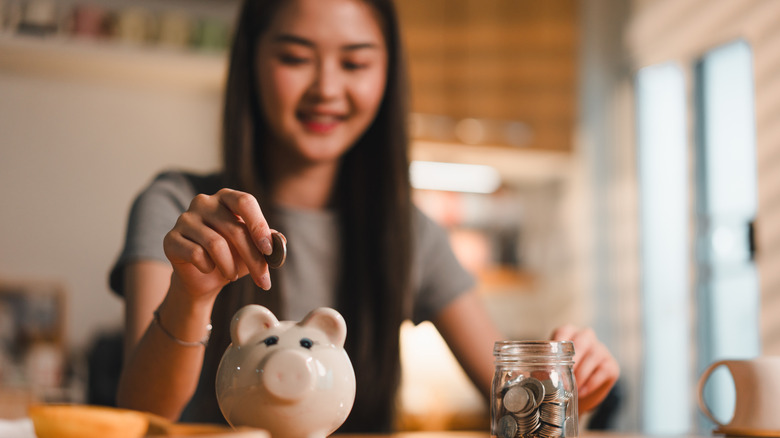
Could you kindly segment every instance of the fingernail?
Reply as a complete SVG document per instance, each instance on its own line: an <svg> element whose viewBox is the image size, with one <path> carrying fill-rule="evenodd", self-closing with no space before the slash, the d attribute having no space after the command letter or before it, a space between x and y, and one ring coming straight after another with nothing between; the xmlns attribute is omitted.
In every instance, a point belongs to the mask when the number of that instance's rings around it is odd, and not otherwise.
<svg viewBox="0 0 780 438"><path fill-rule="evenodd" d="M266 255L271 255L273 251L273 248L271 242L268 238L262 238L260 244L260 248L263 254Z"/></svg>
<svg viewBox="0 0 780 438"><path fill-rule="evenodd" d="M260 287L264 290L268 291L271 287L271 282L269 274L263 274L260 279Z"/></svg>

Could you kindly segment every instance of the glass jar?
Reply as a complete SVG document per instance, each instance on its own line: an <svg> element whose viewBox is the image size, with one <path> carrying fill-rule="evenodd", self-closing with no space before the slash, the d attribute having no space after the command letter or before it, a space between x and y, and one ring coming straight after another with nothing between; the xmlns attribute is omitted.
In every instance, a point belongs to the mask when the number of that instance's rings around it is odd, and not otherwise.
<svg viewBox="0 0 780 438"><path fill-rule="evenodd" d="M529 438L578 437L578 427L577 388L572 368L573 364L574 346L572 342L540 341L498 341L494 345L495 371L491 393L491 438Z"/></svg>

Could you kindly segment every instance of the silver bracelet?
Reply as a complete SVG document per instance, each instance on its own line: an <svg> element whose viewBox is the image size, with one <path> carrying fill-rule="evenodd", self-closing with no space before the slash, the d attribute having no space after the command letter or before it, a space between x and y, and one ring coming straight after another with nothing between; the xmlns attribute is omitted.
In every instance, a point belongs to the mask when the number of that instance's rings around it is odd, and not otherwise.
<svg viewBox="0 0 780 438"><path fill-rule="evenodd" d="M203 339L199 341L191 342L180 339L173 334L165 328L162 324L160 320L159 308L153 312L154 317L153 322L157 324L157 325L161 330L164 333L172 340L178 344L184 346L190 347L207 346L211 334L212 328L212 324L210 323L206 325L207 332Z"/></svg>

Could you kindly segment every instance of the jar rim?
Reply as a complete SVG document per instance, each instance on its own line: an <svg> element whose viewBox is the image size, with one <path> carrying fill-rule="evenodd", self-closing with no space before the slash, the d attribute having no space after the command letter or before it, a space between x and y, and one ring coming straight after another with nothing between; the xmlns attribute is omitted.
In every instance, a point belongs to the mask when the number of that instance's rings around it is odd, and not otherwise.
<svg viewBox="0 0 780 438"><path fill-rule="evenodd" d="M575 354L573 341L549 341L527 340L501 340L494 343L494 355L498 358L520 358L530 356L565 359L571 359Z"/></svg>

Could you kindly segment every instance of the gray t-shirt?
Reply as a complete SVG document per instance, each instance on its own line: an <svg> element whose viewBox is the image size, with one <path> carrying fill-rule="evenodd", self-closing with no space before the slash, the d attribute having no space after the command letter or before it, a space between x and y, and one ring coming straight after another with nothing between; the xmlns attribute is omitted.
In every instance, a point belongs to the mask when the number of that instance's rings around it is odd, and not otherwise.
<svg viewBox="0 0 780 438"><path fill-rule="evenodd" d="M336 276L340 268L338 229L337 215L333 212L290 209L280 209L277 220L281 221L288 241L288 254L284 267L279 273L285 286L283 299L286 312L280 319L299 320L315 307L335 307ZM136 199L131 209L124 247L110 274L110 287L118 293L123 295L123 270L128 263L141 260L157 260L168 263L163 250L163 238L198 193L213 194L220 189L219 175L200 176L173 171L160 174ZM412 320L416 323L432 319L455 298L475 286L475 280L458 262L451 248L446 231L417 209L413 208L413 253L411 281L413 298Z"/></svg>

